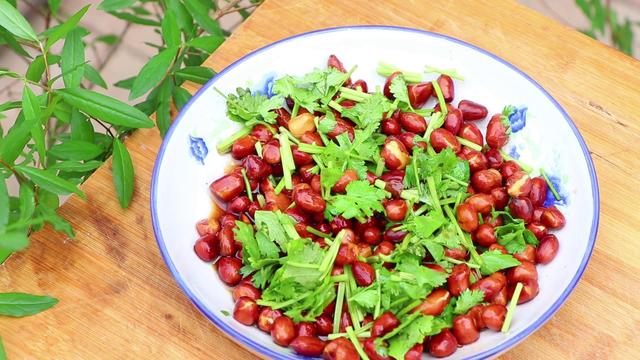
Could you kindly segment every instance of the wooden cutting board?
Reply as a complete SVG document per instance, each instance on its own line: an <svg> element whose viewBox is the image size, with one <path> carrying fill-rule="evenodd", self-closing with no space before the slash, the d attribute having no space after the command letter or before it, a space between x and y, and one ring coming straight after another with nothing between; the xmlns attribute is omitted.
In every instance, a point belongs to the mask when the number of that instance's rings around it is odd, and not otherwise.
<svg viewBox="0 0 640 360"><path fill-rule="evenodd" d="M355 24L386 24L420 28L453 36L483 48L507 60L533 77L557 99L577 124L591 151L599 177L601 196L600 231L593 256L581 282L560 311L541 329L503 356L507 359L611 358L638 359L640 355L636 337L640 331L640 176L636 169L640 164L640 62L511 1L464 1L268 0L211 56L206 65L219 70L250 51L284 37L319 28ZM0 270L0 291L19 291L53 295L61 302L49 311L24 319L0 318L0 330L10 359L189 359L193 358L246 359L256 357L226 337L195 309L178 288L162 261L153 235L149 213L149 191L152 167L161 141L156 130L140 130L127 141L137 173L135 196L130 208L124 211L119 208L112 188L109 163L99 170L82 186L88 197L87 203L74 197L62 207L61 213L72 222L77 233L76 239L70 240L48 229L33 236L28 251L12 256Z"/></svg>

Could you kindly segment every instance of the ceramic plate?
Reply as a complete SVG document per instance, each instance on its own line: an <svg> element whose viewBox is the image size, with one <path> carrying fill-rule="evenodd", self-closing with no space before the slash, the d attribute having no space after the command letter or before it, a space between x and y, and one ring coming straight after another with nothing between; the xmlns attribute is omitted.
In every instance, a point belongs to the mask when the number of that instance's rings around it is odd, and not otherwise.
<svg viewBox="0 0 640 360"><path fill-rule="evenodd" d="M533 300L518 307L508 334L484 330L478 342L460 348L451 358L487 358L503 352L531 334L549 319L565 301L580 279L593 249L598 226L599 200L597 181L591 158L582 137L564 110L539 84L509 63L490 53L460 40L434 33L406 28L375 26L360 26L327 29L298 35L274 43L242 57L207 83L184 108L166 136L156 161L151 190L151 207L154 229L159 247L169 269L187 296L204 315L235 340L253 351L272 358L299 359L294 353L273 343L270 336L253 327L243 326L224 314L234 309L229 289L223 285L210 265L199 260L193 251L193 244L197 238L194 223L210 214L211 202L208 185L222 174L232 158L220 155L214 150L217 143L240 128L226 117L225 101L213 88L229 93L242 85L267 94L274 78L286 74L301 75L317 67L324 67L329 54L336 54L347 67L359 66L351 78L364 78L371 87L384 84L384 79L374 72L379 61L384 61L408 70L421 71L426 64L439 68L456 68L466 81L456 81L456 100L469 99L486 105L491 113L500 112L505 105L514 104L519 110L510 117L514 134L505 150L537 169L543 167L559 189L561 200L555 202L566 216L566 226L556 234L560 241L560 252L551 264L538 267L540 294ZM426 106L433 106L433 98Z"/></svg>

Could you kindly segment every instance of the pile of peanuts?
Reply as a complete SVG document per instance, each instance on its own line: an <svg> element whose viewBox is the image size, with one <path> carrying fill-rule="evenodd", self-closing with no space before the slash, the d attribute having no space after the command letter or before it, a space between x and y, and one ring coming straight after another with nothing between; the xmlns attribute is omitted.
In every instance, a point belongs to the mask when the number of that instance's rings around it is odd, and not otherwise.
<svg viewBox="0 0 640 360"><path fill-rule="evenodd" d="M335 235L344 229L344 234L333 269L332 275L341 274L344 266L350 265L358 286L368 286L376 280L372 265L362 260L373 255L390 255L408 233L397 228L409 211L409 204L400 195L404 188L405 169L411 158L411 150L416 146L427 148L428 143L413 139L427 130L428 121L417 113L398 111L383 119L379 131L387 136L380 153L386 167L380 177L369 171L366 178L372 184L380 178L392 197L383 201L384 211L361 222L337 216L329 221L325 218L326 203L321 194L320 175L310 170L316 165L311 155L291 146L296 171L293 175L293 189L277 193L268 178L282 176L280 144L266 124L257 124L249 134L233 143L231 154L240 164L210 185L211 193L224 210L221 214L198 222L196 228L200 237L194 245L195 252L202 261L214 262L220 279L230 287L235 306L232 317L241 323L270 333L274 342L305 356L322 356L326 359L357 359L361 357L351 342L343 336L328 342L325 337L332 332L335 303L330 304L314 322L295 323L280 310L256 304L262 292L252 284L251 276L242 277L242 244L236 241L233 230L239 220L250 224L256 210L280 211L292 217L299 235L325 246L324 239L307 231L308 225L323 233ZM504 224L502 216L492 216L491 211L507 209L514 218L521 219L540 242L537 247L527 244L525 250L512 255L522 263L518 266L483 277L464 263L453 266L445 285L432 291L414 311L436 316L441 314L452 298L468 289L484 291L484 304L474 306L469 312L455 317L452 326L416 345L407 353L405 359L420 359L424 351L435 357L445 357L454 353L459 346L476 342L482 329L501 330L507 310L506 306L518 282L523 285L518 304L530 301L539 293L537 264L547 264L556 256L559 246L558 238L548 231L562 228L566 221L556 206L544 207L548 190L547 182L541 177L532 177L513 160L505 161L499 150L509 141L508 127L502 114L493 115L488 122L485 137L476 124L489 116L486 106L463 99L454 107L454 83L452 77L441 75L436 79L446 103L447 113L443 126L430 133L429 141L436 153L450 147L460 158L469 162L471 176L467 198L454 210L460 229L470 234L479 252L493 250L508 253L499 243L494 229ZM314 123L315 115L301 108L298 115L292 118L289 110L294 104L287 98L288 106L276 110L278 126L284 127L303 143L324 146ZM367 314L362 325L373 322L370 338L361 339L361 344L369 359L389 359L375 352L374 339L391 331L401 323L392 312L386 311L375 319ZM435 95L431 81L407 86L412 107L419 108ZM344 132L353 140L355 124L335 111L336 127L326 135L332 139ZM333 193L343 194L348 183L359 178L355 170L347 170L332 189ZM469 252L462 247L444 250L447 257L465 262L469 259ZM348 87L367 93L368 87L364 80L348 81ZM263 204L248 197L243 171L253 194L265 197ZM423 265L442 272L447 271L427 256ZM345 72L344 67L335 56L331 56L327 65ZM341 333L352 323L345 310L340 321ZM388 98L393 98L388 86L398 73L393 73L387 80L383 92ZM483 147L481 151L461 145L458 137ZM354 105L354 101L344 100L339 104L346 108Z"/></svg>

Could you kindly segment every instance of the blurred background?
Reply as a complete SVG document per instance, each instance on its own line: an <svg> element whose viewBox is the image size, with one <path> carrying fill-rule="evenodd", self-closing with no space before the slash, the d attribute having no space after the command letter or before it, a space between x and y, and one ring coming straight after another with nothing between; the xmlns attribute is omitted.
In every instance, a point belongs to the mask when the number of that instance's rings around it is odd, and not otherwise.
<svg viewBox="0 0 640 360"><path fill-rule="evenodd" d="M88 50L87 55L93 66L100 70L109 87L106 91L109 95L114 96L126 101L128 91L110 85L115 82L135 75L145 62L156 53L156 49L142 44L160 37L150 27L130 25L112 16L109 16L95 9L101 1L73 0L63 0L60 12L66 15L74 12L88 3L94 4L85 17L82 25L88 28L92 34L87 38ZM640 56L640 0L518 0L521 4L600 40L621 50L632 56ZM37 31L44 26L45 18L43 9L46 5L46 0L17 0L21 11L34 26ZM20 95L22 90L21 80L2 77L0 81L0 103ZM29 65L23 59L0 46L0 68L8 68L21 72ZM223 27L228 30L232 30L242 22L241 15L234 14L223 18ZM123 39L119 42L112 42L113 34ZM146 4L153 10L154 2Z"/></svg>

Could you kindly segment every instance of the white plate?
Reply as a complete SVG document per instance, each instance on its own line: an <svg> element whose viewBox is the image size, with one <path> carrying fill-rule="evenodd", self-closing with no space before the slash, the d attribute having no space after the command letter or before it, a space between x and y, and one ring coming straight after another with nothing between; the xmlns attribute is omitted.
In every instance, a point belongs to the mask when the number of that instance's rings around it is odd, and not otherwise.
<svg viewBox="0 0 640 360"><path fill-rule="evenodd" d="M160 249L169 269L185 293L196 306L221 329L249 349L271 358L300 359L292 351L275 345L269 336L256 328L240 325L230 316L223 315L223 311L233 312L233 303L230 294L210 265L199 260L193 252L193 244L197 237L194 224L208 214L211 208L208 185L222 174L231 157L218 155L215 145L238 129L239 125L227 119L224 99L214 91L214 87L225 93L234 92L237 86L246 86L265 91L273 77L285 74L301 75L317 67L324 67L329 54L336 54L348 68L354 65L358 67L352 78L367 80L370 89L385 82L375 71L377 62L384 61L412 71L421 71L426 64L440 68L456 68L466 81L455 81L456 100L469 99L486 105L492 113L500 112L505 105L512 104L526 110L526 127L512 116L514 134L506 149L536 168L543 167L554 179L562 195L561 209L565 215L567 224L557 235L560 241L560 252L551 264L538 267L540 294L533 300L518 307L508 334L484 330L477 342L460 348L451 358L487 358L503 352L534 332L558 310L576 285L586 266L593 248L597 232L599 209L599 196L595 171L585 143L574 124L557 102L535 81L509 63L483 50L462 41L438 34L414 29L378 26L358 26L327 29L303 34L282 40L248 54L231 65L206 84L183 109L166 136L156 161L151 190L151 207L154 230Z"/></svg>

